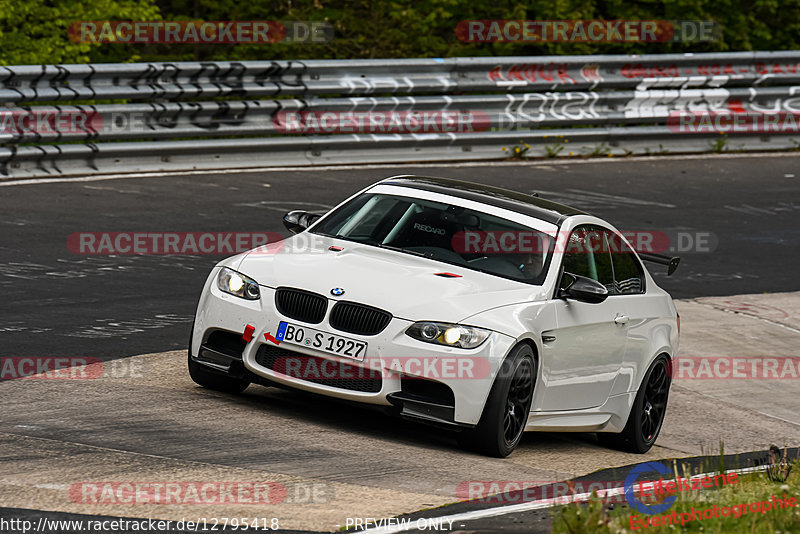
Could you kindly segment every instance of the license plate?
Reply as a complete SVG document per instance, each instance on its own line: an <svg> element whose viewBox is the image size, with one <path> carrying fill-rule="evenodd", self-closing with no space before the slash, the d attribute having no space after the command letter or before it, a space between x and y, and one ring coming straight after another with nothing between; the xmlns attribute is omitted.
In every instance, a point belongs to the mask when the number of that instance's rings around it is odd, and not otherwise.
<svg viewBox="0 0 800 534"><path fill-rule="evenodd" d="M346 337L317 330L308 327L290 324L286 322L280 322L275 338L279 341L309 347L339 356L350 358L360 361L364 359L367 349L367 343L351 339Z"/></svg>

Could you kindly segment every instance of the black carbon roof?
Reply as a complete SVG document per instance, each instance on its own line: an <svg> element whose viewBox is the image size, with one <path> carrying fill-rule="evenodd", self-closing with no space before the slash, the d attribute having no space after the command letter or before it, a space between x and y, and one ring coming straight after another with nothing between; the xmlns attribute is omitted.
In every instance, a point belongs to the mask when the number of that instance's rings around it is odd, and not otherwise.
<svg viewBox="0 0 800 534"><path fill-rule="evenodd" d="M406 187L449 195L506 209L558 225L567 217L575 215L587 215L587 213L569 206L530 195L506 189L453 179L407 175L392 177L380 183Z"/></svg>

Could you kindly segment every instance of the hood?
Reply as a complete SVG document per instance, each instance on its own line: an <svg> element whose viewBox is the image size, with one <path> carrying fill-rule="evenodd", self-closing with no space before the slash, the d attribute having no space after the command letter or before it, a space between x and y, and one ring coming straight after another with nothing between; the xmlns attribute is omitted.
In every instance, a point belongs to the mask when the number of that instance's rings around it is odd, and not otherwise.
<svg viewBox="0 0 800 534"><path fill-rule="evenodd" d="M346 300L381 308L400 318L412 321L429 320L458 323L465 318L499 306L546 299L543 288L409 254L339 239L320 236L304 232L283 241L255 249L246 255L236 269L253 278L262 286L298 288L318 293L332 300ZM342 288L346 292L338 298L331 295L332 288ZM435 276L442 271L462 275L456 278ZM342 247L341 252L327 250L331 246Z"/></svg>

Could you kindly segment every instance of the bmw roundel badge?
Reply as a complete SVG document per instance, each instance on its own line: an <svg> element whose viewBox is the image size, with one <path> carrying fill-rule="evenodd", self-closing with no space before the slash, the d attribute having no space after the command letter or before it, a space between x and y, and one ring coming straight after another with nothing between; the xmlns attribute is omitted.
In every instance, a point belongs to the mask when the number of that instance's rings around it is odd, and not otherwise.
<svg viewBox="0 0 800 534"><path fill-rule="evenodd" d="M344 294L345 292L345 290L337 287L338 288L335 288L331 289L330 293L335 296L340 296Z"/></svg>

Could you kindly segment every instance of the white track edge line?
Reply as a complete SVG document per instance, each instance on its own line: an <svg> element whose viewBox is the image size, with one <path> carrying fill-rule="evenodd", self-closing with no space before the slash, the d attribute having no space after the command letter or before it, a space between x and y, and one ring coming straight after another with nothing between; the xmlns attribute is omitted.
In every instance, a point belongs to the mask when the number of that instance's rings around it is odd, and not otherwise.
<svg viewBox="0 0 800 534"><path fill-rule="evenodd" d="M430 524L431 522L440 524L445 521L451 524L456 521L467 521L500 516L518 512L532 511L575 502L583 502L589 500L592 493L577 494L538 500L530 502L478 510L443 516L423 518ZM360 534L394 534L417 529L410 524L416 524L416 519L410 520L407 525L383 526L356 532ZM626 493L623 486L596 491L597 496L601 498L618 495ZM727 470L726 473L746 474L765 470L767 466L761 466ZM698 479L704 477L712 477L720 473L715 472L711 473L701 473L688 478L690 480ZM592 483L588 480L581 482Z"/></svg>

